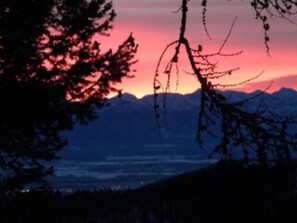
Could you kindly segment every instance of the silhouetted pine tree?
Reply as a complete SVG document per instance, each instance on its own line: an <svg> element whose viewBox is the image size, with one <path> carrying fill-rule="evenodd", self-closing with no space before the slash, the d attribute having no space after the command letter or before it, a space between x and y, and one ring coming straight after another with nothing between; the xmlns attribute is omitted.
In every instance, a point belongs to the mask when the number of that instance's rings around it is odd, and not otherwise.
<svg viewBox="0 0 297 223"><path fill-rule="evenodd" d="M128 37L115 51L109 50L105 52L97 41L108 35L108 30L112 28L112 22L116 15L110 1L98 0L2 0L0 4L0 194L22 188L25 184L41 180L46 176L52 173L52 168L44 165L44 161L48 161L56 158L55 153L65 146L67 141L60 136L61 131L71 129L76 122L87 124L96 118L96 110L105 106L105 98L111 92L121 92L113 86L125 77L130 77L130 67L135 62L134 57L137 47L132 36Z"/></svg>

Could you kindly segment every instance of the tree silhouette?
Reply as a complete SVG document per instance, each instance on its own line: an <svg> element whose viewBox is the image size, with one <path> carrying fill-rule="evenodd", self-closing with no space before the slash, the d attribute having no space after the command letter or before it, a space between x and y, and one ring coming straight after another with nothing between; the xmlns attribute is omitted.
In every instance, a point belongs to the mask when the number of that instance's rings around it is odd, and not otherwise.
<svg viewBox="0 0 297 223"><path fill-rule="evenodd" d="M232 54L228 54L224 53L224 48L231 34L235 19L224 41L218 51L212 54L204 54L202 45L193 48L186 35L188 8L188 0L182 0L182 4L179 10L181 14L181 25L178 39L168 44L160 58L156 71L154 80L155 102L155 112L157 120L159 120L160 112L160 107L158 98L158 91L162 88L165 92L165 96L163 102L163 106L166 111L166 95L170 89L170 78L176 68L177 73L180 53L183 47L192 70L191 74L197 79L201 86L200 109L197 130L197 142L202 147L204 143L202 138L205 134L215 137L220 138L220 142L215 147L209 156L216 154L219 155L221 161L228 161L233 160L233 152L241 150L243 164L247 166L254 165L258 165L261 167L279 167L286 170L291 170L293 166L291 152L297 150L297 139L296 135L290 133L289 125L295 122L293 117L280 117L272 113L266 106L261 93L245 100L234 102L229 101L221 92L217 91L217 87L227 87L230 85L216 84L212 82L224 76L233 74L238 68L223 71L219 71L217 64L213 59L217 59L220 57L231 57L239 54L242 52L236 52ZM265 37L264 42L269 55L268 34L269 26L268 17L278 16L288 20L288 16L295 14L297 9L297 1L261 0L254 0L250 2L256 13L256 19L262 20ZM165 52L171 47L175 47L173 56L162 71L161 65ZM203 9L202 21L207 35L209 35L207 29L207 18L206 14L207 4L208 0L203 0L201 5ZM260 102L253 111L246 111L243 105L258 97ZM164 87L159 78L162 73L168 76ZM261 74L242 82L237 84L242 84L256 78ZM221 132L219 134L214 130L213 125Z"/></svg>
<svg viewBox="0 0 297 223"><path fill-rule="evenodd" d="M44 162L57 158L55 153L65 146L67 142L60 134L63 130L70 130L77 122L87 124L96 118L96 110L106 105L106 96L111 92L121 92L113 86L125 77L130 77L131 66L135 63L134 57L137 47L131 34L115 51L109 50L104 52L97 40L108 35L108 30L112 28L112 22L116 15L110 1L100 0L2 0L0 4L0 113L0 195L18 189L31 182L42 182L45 176L51 174L53 170Z"/></svg>

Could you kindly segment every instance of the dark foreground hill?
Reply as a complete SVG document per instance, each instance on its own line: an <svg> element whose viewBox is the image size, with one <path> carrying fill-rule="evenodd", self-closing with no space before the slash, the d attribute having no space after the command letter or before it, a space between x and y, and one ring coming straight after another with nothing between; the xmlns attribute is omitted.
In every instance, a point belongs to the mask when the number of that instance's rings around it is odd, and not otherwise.
<svg viewBox="0 0 297 223"><path fill-rule="evenodd" d="M269 222L297 222L297 203L293 181L288 174L275 170L262 170L258 168L244 169L236 165L226 167L213 166L174 177L135 190L119 192L107 191L88 192L90 191L79 192L69 195L62 195L56 192L22 193L16 199L1 201L0 222L52 222L74 223L78 222L133 223L183 223L234 222L238 223L249 222L253 223L258 222L264 223Z"/></svg>

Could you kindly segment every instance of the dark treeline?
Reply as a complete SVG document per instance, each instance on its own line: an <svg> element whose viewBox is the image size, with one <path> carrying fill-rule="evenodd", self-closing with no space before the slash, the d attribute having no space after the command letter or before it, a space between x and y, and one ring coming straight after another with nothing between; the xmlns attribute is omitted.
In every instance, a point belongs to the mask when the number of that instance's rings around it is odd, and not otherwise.
<svg viewBox="0 0 297 223"><path fill-rule="evenodd" d="M292 178L276 170L267 170L256 168L244 169L240 167L236 168L222 168L216 167L208 168L175 177L135 190L116 192L109 190L105 190L93 192L87 191L78 191L70 195L63 195L58 192L41 192L21 193L16 198L1 200L0 222L66 222L106 222L110 223L117 222L138 222L142 223L149 222L171 222L175 223L220 222L297 222L297 200L294 191L294 184Z"/></svg>

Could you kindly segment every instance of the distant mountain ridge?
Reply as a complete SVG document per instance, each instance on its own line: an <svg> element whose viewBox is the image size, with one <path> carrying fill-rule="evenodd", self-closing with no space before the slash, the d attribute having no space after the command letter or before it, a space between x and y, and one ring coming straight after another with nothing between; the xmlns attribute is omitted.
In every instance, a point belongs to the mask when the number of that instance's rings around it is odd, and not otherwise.
<svg viewBox="0 0 297 223"><path fill-rule="evenodd" d="M180 151L180 153L201 153L195 142L195 136L197 128L197 122L200 103L200 89L190 94L183 95L175 93L166 94L166 102L167 126L164 119L163 111L160 112L161 116L159 121L160 129L158 129L153 107L154 99L154 95L148 95L138 100L134 95L125 93L121 98L114 97L108 101L110 105L99 112L99 118L88 126L77 126L73 131L66 134L69 141L68 149L62 152L62 156L67 159L86 159L99 158L105 154L116 154L120 155L131 154L170 154L170 151ZM269 108L278 115L286 115L293 116L297 114L297 92L291 89L284 88L272 94L264 93L261 96L250 101L245 105L244 109L250 109L254 108L262 97ZM226 91L221 93L227 97L230 101L234 102L252 97L260 92L258 91L248 94L248 93L232 91ZM157 99L162 108L164 94L160 94Z"/></svg>
<svg viewBox="0 0 297 223"><path fill-rule="evenodd" d="M175 94L166 94L166 109L167 123L164 117L164 111L160 111L159 129L154 112L154 95L149 95L139 99L130 94L125 94L120 98L113 98L109 100L110 106L98 111L99 118L87 126L76 126L73 131L65 133L65 137L69 140L69 145L59 153L61 160L54 164L56 176L51 179L51 184L57 188L73 187L78 188L110 187L117 185L134 188L179 174L199 169L216 162L217 156L210 160L208 156L211 150L217 145L219 137L215 138L208 136L204 138L204 151L196 143L197 124L200 102L200 90L187 95ZM263 93L261 97L257 97L244 105L243 109L250 111L256 109L259 102L263 99L267 106L274 114L296 116L297 112L297 92L286 88L272 94ZM241 92L227 91L222 92L232 103L258 95L259 91L249 94ZM160 94L158 98L161 109L163 104L164 94ZM237 157L241 155L241 151L237 149L233 155ZM296 125L293 131L297 131Z"/></svg>

